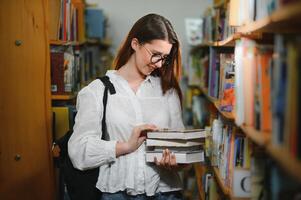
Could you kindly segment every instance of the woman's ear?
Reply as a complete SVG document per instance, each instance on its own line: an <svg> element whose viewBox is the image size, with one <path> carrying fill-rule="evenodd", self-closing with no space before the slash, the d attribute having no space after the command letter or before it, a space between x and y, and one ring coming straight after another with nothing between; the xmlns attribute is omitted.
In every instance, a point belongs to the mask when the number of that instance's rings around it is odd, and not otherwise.
<svg viewBox="0 0 301 200"><path fill-rule="evenodd" d="M131 46L134 51L136 51L140 44L139 43L138 39L137 38L133 38L131 42Z"/></svg>

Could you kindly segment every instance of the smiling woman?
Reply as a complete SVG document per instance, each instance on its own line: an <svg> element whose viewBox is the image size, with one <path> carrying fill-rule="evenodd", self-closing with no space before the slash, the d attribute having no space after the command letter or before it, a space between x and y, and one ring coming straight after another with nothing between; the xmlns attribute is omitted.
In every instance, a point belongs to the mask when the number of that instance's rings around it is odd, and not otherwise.
<svg viewBox="0 0 301 200"><path fill-rule="evenodd" d="M172 43L171 45L168 41L162 40L153 40L152 42L148 43L140 44L137 40L136 38L132 40L132 48L135 49L136 54L135 55L135 61L134 59L132 64L131 59L128 60L131 62L127 62L132 66L136 66L137 70L141 73L142 78L146 78L144 76L150 75L151 73L157 69L161 68L163 66L167 67L171 63L166 62L166 60L169 54L172 47ZM153 50L148 50L151 49Z"/></svg>
<svg viewBox="0 0 301 200"><path fill-rule="evenodd" d="M101 200L114 199L122 200L129 199L146 199L151 196L155 199L168 199L175 200L182 199L180 178L177 172L179 168L175 156L165 150L161 160L156 160L156 166L145 161L145 131L154 130L159 128L184 129L181 114L181 91L177 79L181 65L181 57L178 38L170 22L162 16L155 14L148 14L137 21L128 34L117 55L114 63L115 69L106 73L116 90L116 94L108 97L106 120L107 133L103 133L100 122L103 116L103 107L101 103L104 91L104 87L100 81L95 80L79 92L77 102L78 113L75 122L74 131L68 143L69 154L74 166L82 170L99 167L99 176L96 186L102 193ZM101 140L103 134L109 141Z"/></svg>

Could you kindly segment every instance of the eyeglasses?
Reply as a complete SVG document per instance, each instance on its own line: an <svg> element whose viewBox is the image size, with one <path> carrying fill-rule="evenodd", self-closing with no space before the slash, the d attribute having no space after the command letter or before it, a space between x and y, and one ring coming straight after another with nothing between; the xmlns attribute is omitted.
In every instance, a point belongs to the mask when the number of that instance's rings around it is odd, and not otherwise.
<svg viewBox="0 0 301 200"><path fill-rule="evenodd" d="M153 53L147 48L143 45L142 45L151 56L150 61L151 64L155 64L161 61L162 62L162 66L165 65L169 65L171 61L171 59L169 55L163 56L161 54L157 53Z"/></svg>

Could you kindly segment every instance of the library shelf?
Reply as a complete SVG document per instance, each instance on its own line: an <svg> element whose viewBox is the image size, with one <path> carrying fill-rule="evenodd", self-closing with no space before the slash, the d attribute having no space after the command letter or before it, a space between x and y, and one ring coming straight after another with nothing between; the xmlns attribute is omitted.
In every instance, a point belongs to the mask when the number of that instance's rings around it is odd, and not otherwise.
<svg viewBox="0 0 301 200"><path fill-rule="evenodd" d="M266 146L266 147L268 154L281 166L283 170L287 173L293 178L295 178L300 184L301 182L301 160L297 160L299 159L294 157L290 154L289 150L282 146L277 146L270 144Z"/></svg>
<svg viewBox="0 0 301 200"><path fill-rule="evenodd" d="M269 16L259 20L252 22L249 23L240 27L239 27L237 31L241 33L260 32L279 32L283 33L290 32L300 31L301 23L300 19L301 15L301 3L299 0L298 2L292 3L279 9L275 11Z"/></svg>
<svg viewBox="0 0 301 200"><path fill-rule="evenodd" d="M218 46L229 46L234 47L235 45L235 40L240 38L241 36L241 34L235 33L224 40L215 42L214 41L213 46L217 47Z"/></svg>
<svg viewBox="0 0 301 200"><path fill-rule="evenodd" d="M229 120L235 121L233 120L235 120L235 116L233 112L225 112L220 109L220 101L217 99L208 95L208 89L203 87L200 87L200 89L202 92L210 102L214 104L215 108L221 113L223 117Z"/></svg>
<svg viewBox="0 0 301 200"><path fill-rule="evenodd" d="M51 99L54 100L71 100L75 98L77 96L73 94L69 94L71 95L51 95Z"/></svg>
<svg viewBox="0 0 301 200"><path fill-rule="evenodd" d="M255 127L243 125L240 127L245 135L258 145L265 148L267 153L288 173L293 177L296 177L301 184L301 161L298 161L297 158L292 157L289 152L285 148L281 147L276 147L270 144L271 142L271 133L267 131L259 131L254 128ZM205 88L199 87L209 101L212 102L217 109L226 119L235 120L235 115L232 113L222 112L219 108L219 100L216 99L209 96L207 92L208 90ZM213 168L215 174L218 178L217 181L220 186L222 183L217 168ZM230 193L226 191L227 189L222 185L221 187L224 194L229 194L227 195L231 197ZM238 199L236 198L229 198L232 199Z"/></svg>
<svg viewBox="0 0 301 200"><path fill-rule="evenodd" d="M229 0L215 0L214 3L213 7L215 8L224 7L226 2L229 2Z"/></svg>
<svg viewBox="0 0 301 200"><path fill-rule="evenodd" d="M224 40L212 42L208 41L194 47L194 48L211 47L209 46L216 47L234 47L235 45L235 41L243 37L246 37L252 39L260 39L262 38L262 34L260 33L245 33L237 32L224 39Z"/></svg>
<svg viewBox="0 0 301 200"><path fill-rule="evenodd" d="M235 45L235 41L245 35L246 36L250 36L253 34L244 34L236 32L237 33L235 33L231 35L227 38L225 40L219 41L214 42L213 45L214 46L218 47L219 46L225 46L234 47Z"/></svg>
<svg viewBox="0 0 301 200"><path fill-rule="evenodd" d="M202 92L210 102L215 103L213 102L217 101L217 99L213 97L212 98L209 94L208 96L208 88L205 88L200 86L200 89Z"/></svg>
<svg viewBox="0 0 301 200"><path fill-rule="evenodd" d="M256 128L249 126L243 125L239 127L243 130L243 131L247 137L248 137L259 146L263 146L267 145L270 141L271 135L271 133L266 131L259 131L255 129Z"/></svg>
<svg viewBox="0 0 301 200"><path fill-rule="evenodd" d="M237 32L224 39L224 40L212 42L213 41L206 41L201 44L194 46L191 50L191 52L195 51L196 49L203 48L207 48L211 46L214 47L234 47L235 45L235 41L241 38L241 37L245 37L253 39L261 39L262 37L262 35L258 33L243 33Z"/></svg>
<svg viewBox="0 0 301 200"><path fill-rule="evenodd" d="M197 183L198 191L200 199L201 200L205 200L204 192L203 192L204 190L202 184L202 171L200 163L197 163L193 164L196 175Z"/></svg>
<svg viewBox="0 0 301 200"><path fill-rule="evenodd" d="M223 181L219 173L219 169L217 167L213 167L214 176L217 182L223 193L227 199L234 200L250 200L250 198L246 198L236 197L233 196L231 189L224 185Z"/></svg>
<svg viewBox="0 0 301 200"><path fill-rule="evenodd" d="M86 42L71 41L54 40L50 40L50 45L67 45L65 46L70 45L74 45L74 46L78 45L82 45Z"/></svg>
<svg viewBox="0 0 301 200"><path fill-rule="evenodd" d="M225 196L230 197L230 191L228 187L224 185L223 181L220 175L219 170L217 167L213 167L214 176L220 188Z"/></svg>
<svg viewBox="0 0 301 200"><path fill-rule="evenodd" d="M226 112L221 110L220 107L220 101L218 100L217 99L214 103L214 104L216 108L223 116L224 117L229 120L233 120L234 122L235 118L234 112Z"/></svg>
<svg viewBox="0 0 301 200"><path fill-rule="evenodd" d="M99 39L95 39L87 38L85 43L90 44L96 44L101 46L102 47L110 47L112 44L112 40L108 38Z"/></svg>

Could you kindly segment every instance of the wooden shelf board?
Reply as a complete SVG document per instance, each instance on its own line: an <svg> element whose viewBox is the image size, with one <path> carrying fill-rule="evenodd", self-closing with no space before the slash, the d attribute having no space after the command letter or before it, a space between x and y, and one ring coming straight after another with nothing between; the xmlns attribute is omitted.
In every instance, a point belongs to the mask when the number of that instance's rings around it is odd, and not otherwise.
<svg viewBox="0 0 301 200"><path fill-rule="evenodd" d="M301 183L301 160L297 160L297 158L294 158L287 149L283 147L279 147L272 145L267 145L267 151L276 162L282 167L284 171L290 175L291 175L291 177L295 179L300 183Z"/></svg>
<svg viewBox="0 0 301 200"><path fill-rule="evenodd" d="M271 133L269 132L264 132L256 130L254 127L244 125L240 127L246 135L248 137L254 142L258 145L260 146L264 146L268 144L269 144L270 140Z"/></svg>
<svg viewBox="0 0 301 200"><path fill-rule="evenodd" d="M235 33L224 40L220 41L210 42L204 42L204 43L199 45L193 48L210 47L208 46L220 47L224 46L225 47L233 47L235 46L235 42L236 40L241 38L242 37L247 37L253 39L258 39L262 37L261 34L257 33L243 33L237 32Z"/></svg>
<svg viewBox="0 0 301 200"><path fill-rule="evenodd" d="M214 42L214 46L229 46L234 47L235 45L235 41L240 38L242 34L238 33L235 33L224 40L216 42Z"/></svg>
<svg viewBox="0 0 301 200"><path fill-rule="evenodd" d="M216 98L212 97L209 95L208 94L208 89L201 88L201 89L208 100L214 104L217 100Z"/></svg>
<svg viewBox="0 0 301 200"><path fill-rule="evenodd" d="M235 40L238 39L233 36L235 35L232 35L226 39L222 41L215 42L215 46L235 46Z"/></svg>
<svg viewBox="0 0 301 200"><path fill-rule="evenodd" d="M220 1L216 1L213 3L213 7L216 8L222 7L226 5L230 0L218 0Z"/></svg>
<svg viewBox="0 0 301 200"><path fill-rule="evenodd" d="M219 100L208 95L208 89L206 88L200 87L201 90L209 101L213 103L217 110L227 119L231 120L235 120L235 116L233 112L227 112L221 111L219 107L220 107L220 103Z"/></svg>
<svg viewBox="0 0 301 200"><path fill-rule="evenodd" d="M238 32L242 33L257 32L275 32L273 31L282 32L290 32L294 30L300 30L300 26L296 25L301 25L301 19L300 21L301 13L301 2L299 1L300 2L293 3L277 10L269 16L265 18L252 22L238 28ZM295 24L296 26L292 26L292 24Z"/></svg>
<svg viewBox="0 0 301 200"><path fill-rule="evenodd" d="M214 103L215 106L220 113L226 118L230 120L235 120L235 116L233 112L225 112L220 110L220 101L218 100L217 99Z"/></svg>
<svg viewBox="0 0 301 200"><path fill-rule="evenodd" d="M54 40L50 40L50 45L81 45L85 43L86 42L71 41Z"/></svg>
<svg viewBox="0 0 301 200"><path fill-rule="evenodd" d="M230 192L229 188L224 185L223 180L222 180L220 175L219 173L219 169L217 167L213 167L214 174L218 184L222 191L225 196L230 196L230 195L229 191Z"/></svg>
<svg viewBox="0 0 301 200"><path fill-rule="evenodd" d="M71 100L75 98L77 96L73 94L71 95L51 95L51 99L54 100Z"/></svg>

